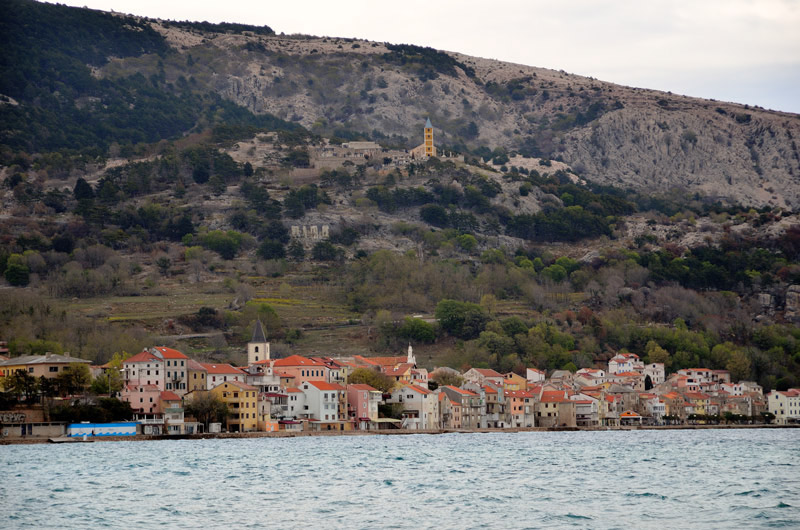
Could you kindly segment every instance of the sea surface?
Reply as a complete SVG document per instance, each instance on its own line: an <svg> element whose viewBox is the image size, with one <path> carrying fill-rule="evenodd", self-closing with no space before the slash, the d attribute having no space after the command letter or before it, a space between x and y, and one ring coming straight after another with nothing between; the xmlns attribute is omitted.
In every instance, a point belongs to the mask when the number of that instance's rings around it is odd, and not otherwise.
<svg viewBox="0 0 800 530"><path fill-rule="evenodd" d="M357 529L394 528L611 528L628 529L651 528L800 528L800 429L748 429L742 430L621 431L312 437L0 446L0 528L350 528Z"/></svg>

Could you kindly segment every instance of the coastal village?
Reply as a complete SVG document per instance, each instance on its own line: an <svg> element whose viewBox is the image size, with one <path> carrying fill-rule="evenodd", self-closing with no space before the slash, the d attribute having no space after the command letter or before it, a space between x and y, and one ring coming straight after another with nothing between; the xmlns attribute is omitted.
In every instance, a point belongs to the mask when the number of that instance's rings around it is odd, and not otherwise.
<svg viewBox="0 0 800 530"><path fill-rule="evenodd" d="M462 373L447 367L429 371L418 366L411 345L405 356L377 357L303 357L296 355L273 360L261 321L257 321L247 348L247 366L201 363L172 348L159 346L147 349L122 361L123 390L114 397L129 404L134 414L128 423L68 424L47 421L41 407L29 407L0 412L2 439L155 435L184 435L218 433L356 431L468 431L488 429L588 429L731 422L789 424L800 423L800 388L763 394L762 387L751 381L732 381L727 371L698 368L680 370L666 377L663 363L645 364L635 353L618 353L604 369L556 370L549 374L535 368L527 368L525 374L497 372L487 368L472 368ZM37 378L55 378L68 367L91 362L66 355L45 354L0 360L0 386L18 369ZM228 407L224 421L206 424L185 412L193 401L212 397ZM387 392L348 379L357 371L366 369L383 375L394 383ZM88 367L96 378L112 368L108 365Z"/></svg>

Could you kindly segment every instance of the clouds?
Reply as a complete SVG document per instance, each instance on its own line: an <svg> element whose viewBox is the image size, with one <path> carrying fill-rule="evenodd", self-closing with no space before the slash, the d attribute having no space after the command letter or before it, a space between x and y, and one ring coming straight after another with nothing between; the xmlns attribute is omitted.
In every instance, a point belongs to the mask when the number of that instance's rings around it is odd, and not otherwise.
<svg viewBox="0 0 800 530"><path fill-rule="evenodd" d="M800 99L793 94L800 71L800 0L496 0L428 1L416 0L387 4L367 0L313 1L280 3L233 0L221 3L139 0L77 0L66 4L132 13L157 18L239 22L269 26L279 32L362 38L379 41L416 44L514 62L563 70L619 83L760 105L769 108L800 112ZM716 96L707 90L719 90Z"/></svg>

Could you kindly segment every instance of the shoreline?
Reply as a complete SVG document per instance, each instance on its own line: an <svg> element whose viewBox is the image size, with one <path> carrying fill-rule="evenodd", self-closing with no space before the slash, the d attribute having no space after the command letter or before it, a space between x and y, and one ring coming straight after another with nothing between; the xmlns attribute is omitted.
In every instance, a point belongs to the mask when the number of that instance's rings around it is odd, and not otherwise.
<svg viewBox="0 0 800 530"><path fill-rule="evenodd" d="M747 429L791 429L800 428L800 425L771 425L759 424L757 425L676 425L654 426L596 427L532 427L520 428L412 430L404 429L335 431L294 431L230 433L209 433L185 435L140 435L125 437L103 437L89 438L85 442L79 438L69 439L65 437L58 437L58 443L90 443L101 442L183 440L272 438L288 438L318 436L365 436L388 435L426 435L540 432L588 432L611 431L676 430ZM51 441L51 437L0 439L0 445L58 444Z"/></svg>

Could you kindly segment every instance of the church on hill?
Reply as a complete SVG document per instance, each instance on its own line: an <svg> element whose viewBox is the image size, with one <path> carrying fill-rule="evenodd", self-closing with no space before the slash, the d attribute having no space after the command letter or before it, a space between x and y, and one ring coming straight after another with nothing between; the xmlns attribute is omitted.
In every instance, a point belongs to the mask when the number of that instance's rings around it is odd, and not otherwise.
<svg viewBox="0 0 800 530"><path fill-rule="evenodd" d="M434 144L433 127L429 117L427 118L424 129L424 142L410 151L413 159L420 159L438 156L437 155L437 151Z"/></svg>

